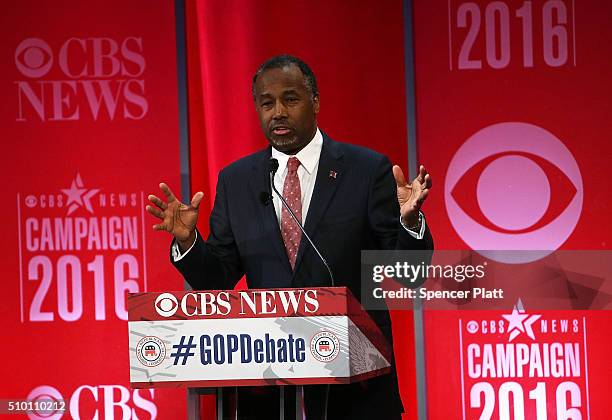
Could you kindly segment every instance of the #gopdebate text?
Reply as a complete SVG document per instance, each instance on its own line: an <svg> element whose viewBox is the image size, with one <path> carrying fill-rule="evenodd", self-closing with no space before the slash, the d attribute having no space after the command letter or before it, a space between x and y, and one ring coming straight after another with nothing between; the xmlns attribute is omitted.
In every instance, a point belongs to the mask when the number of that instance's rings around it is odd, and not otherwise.
<svg viewBox="0 0 612 420"><path fill-rule="evenodd" d="M291 333L285 338L274 338L267 334L260 338L254 338L249 334L216 334L212 336L204 334L199 337L200 362L204 365L217 364L217 365L239 363L243 364L256 363L271 363L304 362L306 358L306 344L304 338L295 338ZM178 344L173 345L174 352L170 354L174 365L185 365L189 357L196 356L194 351L198 346L194 342L194 336L182 336Z"/></svg>

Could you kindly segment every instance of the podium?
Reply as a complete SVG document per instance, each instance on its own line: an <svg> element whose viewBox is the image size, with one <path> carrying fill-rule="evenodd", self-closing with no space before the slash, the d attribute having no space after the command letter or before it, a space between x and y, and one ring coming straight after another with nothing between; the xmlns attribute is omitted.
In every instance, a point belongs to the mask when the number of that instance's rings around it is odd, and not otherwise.
<svg viewBox="0 0 612 420"><path fill-rule="evenodd" d="M392 350L376 325L347 288L343 287L321 288L225 290L213 291L185 291L154 293L133 293L128 295L128 312L130 379L132 388L170 387L203 388L218 388L218 401L224 387L276 385L337 384L361 381L390 372Z"/></svg>

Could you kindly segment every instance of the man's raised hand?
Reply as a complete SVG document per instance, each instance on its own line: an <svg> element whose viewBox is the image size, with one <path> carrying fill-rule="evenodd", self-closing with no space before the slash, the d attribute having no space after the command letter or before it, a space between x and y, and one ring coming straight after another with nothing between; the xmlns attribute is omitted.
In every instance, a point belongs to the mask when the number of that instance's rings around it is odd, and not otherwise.
<svg viewBox="0 0 612 420"><path fill-rule="evenodd" d="M189 205L180 202L165 183L160 183L160 188L167 200L166 202L154 195L149 195L148 198L153 205L146 205L147 212L162 221L152 227L158 231L166 231L172 234L176 239L179 245L182 250L188 249L195 240L195 232L199 209L200 204L203 197L203 192L197 192L193 197Z"/></svg>
<svg viewBox="0 0 612 420"><path fill-rule="evenodd" d="M415 179L410 184L408 184L400 167L396 165L393 168L393 173L397 186L397 196L402 220L406 225L410 227L418 225L418 217L420 209L424 201L427 197L432 184L431 178L423 165L420 166L419 173Z"/></svg>

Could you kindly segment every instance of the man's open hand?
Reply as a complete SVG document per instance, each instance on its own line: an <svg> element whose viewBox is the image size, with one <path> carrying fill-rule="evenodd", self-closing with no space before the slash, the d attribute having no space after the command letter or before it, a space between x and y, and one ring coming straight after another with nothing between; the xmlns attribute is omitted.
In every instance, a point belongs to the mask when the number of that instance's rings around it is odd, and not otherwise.
<svg viewBox="0 0 612 420"><path fill-rule="evenodd" d="M419 173L412 183L408 184L400 167L396 165L393 168L393 173L397 186L397 196L400 208L401 217L404 224L409 227L417 226L420 208L427 197L432 184L431 178L423 165L420 166Z"/></svg>
<svg viewBox="0 0 612 420"><path fill-rule="evenodd" d="M148 213L161 220L161 223L155 224L152 229L159 231L166 231L172 234L176 239L180 247L184 250L190 247L195 239L195 232L198 216L200 203L203 197L203 192L197 192L193 197L189 206L180 202L165 183L160 183L160 188L167 200L167 203L154 195L147 196L153 206L147 204L146 209Z"/></svg>

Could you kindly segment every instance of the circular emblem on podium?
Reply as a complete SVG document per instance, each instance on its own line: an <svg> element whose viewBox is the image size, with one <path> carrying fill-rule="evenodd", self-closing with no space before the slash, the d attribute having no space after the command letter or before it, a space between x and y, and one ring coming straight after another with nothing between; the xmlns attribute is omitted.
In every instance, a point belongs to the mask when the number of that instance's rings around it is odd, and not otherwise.
<svg viewBox="0 0 612 420"><path fill-rule="evenodd" d="M315 359L321 362L329 362L335 359L339 353L340 347L339 340L335 334L325 330L318 333L311 338L310 349L312 354Z"/></svg>
<svg viewBox="0 0 612 420"><path fill-rule="evenodd" d="M163 342L160 338L153 336L146 336L139 340L136 349L136 355L141 364L148 367L152 367L157 366L162 363L166 355L166 348Z"/></svg>

